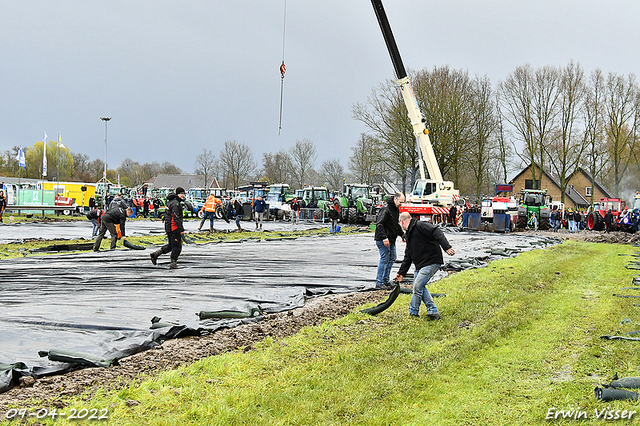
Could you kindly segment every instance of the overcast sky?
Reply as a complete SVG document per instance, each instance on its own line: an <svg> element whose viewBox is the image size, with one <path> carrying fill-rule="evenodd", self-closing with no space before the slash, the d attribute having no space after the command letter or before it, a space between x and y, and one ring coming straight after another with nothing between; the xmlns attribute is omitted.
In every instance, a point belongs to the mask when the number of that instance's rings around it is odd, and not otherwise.
<svg viewBox="0 0 640 426"><path fill-rule="evenodd" d="M281 132L278 136L280 92L280 65L283 53L284 0L190 0L184 1L0 0L0 151L41 141L45 130L52 140L61 132L63 142L71 151L87 154L91 159L104 158L104 125L99 116L112 116L108 126L108 166L115 169L126 156L141 163L170 161L187 172L193 172L195 158L205 147L217 155L227 139L249 145L259 166L264 152L275 152L305 138L313 141L318 149L318 162L337 156L345 168L353 146L365 127L351 117L352 104L366 101L373 87L395 76L370 0L286 0L284 105ZM599 0L480 1L386 0L384 5L406 68L414 70L446 65L480 76L487 75L495 85L522 64L564 66L571 60L579 62L588 74L596 68L625 75L640 71L640 0Z"/></svg>

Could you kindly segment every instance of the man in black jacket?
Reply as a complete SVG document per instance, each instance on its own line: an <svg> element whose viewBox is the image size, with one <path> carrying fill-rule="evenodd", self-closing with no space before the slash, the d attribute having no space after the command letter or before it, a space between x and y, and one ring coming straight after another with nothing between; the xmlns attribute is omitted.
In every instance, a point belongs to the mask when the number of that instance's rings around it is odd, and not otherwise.
<svg viewBox="0 0 640 426"><path fill-rule="evenodd" d="M402 193L398 192L392 197L386 199L387 205L383 207L377 215L375 237L376 244L379 250L380 258L377 272L376 283L376 288L381 289L388 289L391 269L396 259L396 248L395 243L398 236L403 236L404 232L398 223L399 217L399 206L406 200Z"/></svg>
<svg viewBox="0 0 640 426"><path fill-rule="evenodd" d="M181 187L177 187L175 193L169 194L166 209L164 215L165 232L167 233L168 243L156 251L150 254L151 262L156 265L158 257L163 254L171 252L170 269L178 269L177 261L182 249L182 234L184 234L183 221L183 210L182 203L185 197L185 190Z"/></svg>
<svg viewBox="0 0 640 426"><path fill-rule="evenodd" d="M122 236L123 240L126 240L125 227L126 218L134 213L133 212L131 207L124 209L118 206L103 214L101 218L101 224L99 232L93 247L94 252L100 251L101 242L108 230L111 237L111 242L110 249L113 250L116 248L117 241L120 236ZM120 225L118 230L115 225Z"/></svg>
<svg viewBox="0 0 640 426"><path fill-rule="evenodd" d="M427 308L427 315L430 320L437 320L441 317L426 286L431 278L440 268L443 263L441 248L448 254L453 256L455 252L444 235L443 230L429 222L417 220L404 211L399 217L401 228L406 231L406 247L403 261L396 277L397 282L401 282L413 262L415 266L415 272L413 284L413 294L410 305L410 315L418 317L421 302L424 302Z"/></svg>

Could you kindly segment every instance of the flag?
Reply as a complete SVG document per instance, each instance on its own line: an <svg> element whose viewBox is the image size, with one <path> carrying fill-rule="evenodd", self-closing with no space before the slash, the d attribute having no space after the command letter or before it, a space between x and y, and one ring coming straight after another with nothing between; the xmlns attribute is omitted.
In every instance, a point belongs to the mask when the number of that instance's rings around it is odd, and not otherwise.
<svg viewBox="0 0 640 426"><path fill-rule="evenodd" d="M25 154L23 150L20 145L17 155L16 159L19 163L19 167L21 167L25 169L26 171L26 167Z"/></svg>
<svg viewBox="0 0 640 426"><path fill-rule="evenodd" d="M61 141L61 137L59 133L58 138L58 142L57 147L60 148L66 149L66 147Z"/></svg>
<svg viewBox="0 0 640 426"><path fill-rule="evenodd" d="M44 132L43 143L43 159L42 176L45 177L47 176L47 161L46 154L47 136L46 132Z"/></svg>

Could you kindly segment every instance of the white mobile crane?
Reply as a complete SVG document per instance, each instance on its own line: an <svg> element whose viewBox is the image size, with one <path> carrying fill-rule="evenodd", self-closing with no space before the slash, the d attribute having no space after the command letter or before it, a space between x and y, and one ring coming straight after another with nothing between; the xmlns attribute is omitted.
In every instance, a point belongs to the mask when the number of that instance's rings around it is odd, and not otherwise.
<svg viewBox="0 0 640 426"><path fill-rule="evenodd" d="M420 179L416 181L411 194L407 198L407 202L400 207L400 211L406 211L418 219L438 221L441 216L449 214L449 209L459 198L459 191L454 188L453 182L443 180L428 134L424 118L419 108L408 76L405 69L385 12L381 0L371 0L375 12L394 67L397 79L414 133L417 140L419 160ZM424 163L429 175L429 180L425 176Z"/></svg>

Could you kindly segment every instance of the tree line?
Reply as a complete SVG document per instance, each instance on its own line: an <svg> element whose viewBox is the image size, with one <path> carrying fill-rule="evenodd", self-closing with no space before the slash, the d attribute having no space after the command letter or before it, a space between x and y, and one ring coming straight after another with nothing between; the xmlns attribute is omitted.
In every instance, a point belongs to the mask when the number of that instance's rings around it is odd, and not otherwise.
<svg viewBox="0 0 640 426"><path fill-rule="evenodd" d="M587 75L581 65L572 61L563 67L549 66L534 68L528 64L519 67L494 87L487 77L471 77L468 72L443 66L410 73L416 99L425 117L431 141L443 176L452 181L462 194L492 194L494 183L508 183L510 175L529 164L536 164L558 181L564 194L570 174L580 166L619 197L624 191L640 189L640 156L638 140L638 126L640 122L640 91L634 73L626 76L611 72L606 76L599 68ZM407 188L416 180L417 160L415 142L396 81L388 80L374 89L366 101L355 104L352 110L354 118L364 123L370 131L359 140L362 150L372 155L365 156L361 164L371 175L392 176ZM532 169L532 182L540 182L542 171L535 175Z"/></svg>
<svg viewBox="0 0 640 426"><path fill-rule="evenodd" d="M564 194L570 174L578 167L587 170L592 177L621 197L624 189L640 189L640 146L637 142L640 119L640 90L634 74L622 75L612 72L607 75L598 69L587 75L580 64L570 61L565 67L547 66L535 68L527 64L518 67L496 86L486 77L470 76L468 72L443 66L409 72L415 96L426 122L436 158L444 178L452 181L461 194L480 196L493 193L495 183L508 183L510 176L534 162L558 181ZM234 140L225 141L218 154L206 148L195 158L194 173L201 176L203 187L215 181L222 187L233 188L251 181L285 182L299 188L308 185L326 185L331 189L340 189L343 182L378 183L389 181L409 191L417 177L419 154L403 100L396 81L386 80L375 87L365 101L353 104L352 116L368 128L353 144L346 170L337 156L317 164L318 153L315 143L309 139L296 140L293 145L275 152L263 153L259 166L250 146ZM97 181L103 176L104 162L57 146L56 141L48 141L47 152L50 178L58 172L61 180ZM139 163L127 158L114 170L108 170L107 177L129 186L139 185L160 173L185 173L170 162ZM22 172L22 177L37 178L41 176L43 142L38 142L26 150L27 170ZM17 147L0 153L0 174L18 176ZM532 181L540 181L541 177L532 169Z"/></svg>

